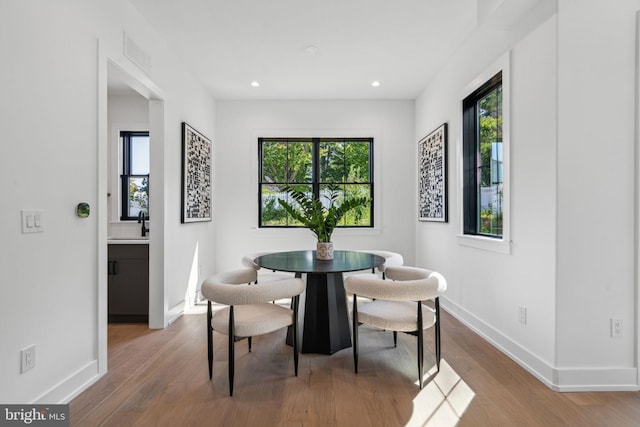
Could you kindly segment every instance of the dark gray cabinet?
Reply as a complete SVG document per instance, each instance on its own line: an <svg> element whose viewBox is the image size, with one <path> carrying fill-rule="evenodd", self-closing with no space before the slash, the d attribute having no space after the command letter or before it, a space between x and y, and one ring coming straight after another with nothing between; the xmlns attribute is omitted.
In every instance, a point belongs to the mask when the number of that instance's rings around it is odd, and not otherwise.
<svg viewBox="0 0 640 427"><path fill-rule="evenodd" d="M149 246L145 244L108 244L108 322L118 323L148 322L149 290Z"/></svg>

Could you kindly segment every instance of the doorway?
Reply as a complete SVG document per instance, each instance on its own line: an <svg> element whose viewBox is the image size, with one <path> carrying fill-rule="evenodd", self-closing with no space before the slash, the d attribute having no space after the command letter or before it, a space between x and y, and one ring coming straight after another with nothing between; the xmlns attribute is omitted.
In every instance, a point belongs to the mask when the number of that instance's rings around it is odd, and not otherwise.
<svg viewBox="0 0 640 427"><path fill-rule="evenodd" d="M164 201L162 196L164 189L163 151L164 147L164 97L162 91L143 73L132 64L121 64L111 59L99 43L98 90L98 210L98 227L97 330L98 339L97 346L99 375L107 372L108 332L108 261L108 247L109 223L112 212L109 200L109 181L113 175L110 171L109 155L113 140L109 135L112 131L109 121L110 96L119 95L127 95L146 106L145 116L150 138L150 156L149 187L153 189L154 196L149 205L148 215L153 219L153 230L149 235L149 329L160 329L166 327L166 294L163 263L164 243ZM112 199L117 199L117 193Z"/></svg>

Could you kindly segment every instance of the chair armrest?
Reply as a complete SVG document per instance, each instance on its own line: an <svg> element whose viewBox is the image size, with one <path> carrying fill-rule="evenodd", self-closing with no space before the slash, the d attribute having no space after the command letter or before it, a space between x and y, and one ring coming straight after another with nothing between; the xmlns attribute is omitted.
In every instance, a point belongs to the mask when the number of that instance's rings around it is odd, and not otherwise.
<svg viewBox="0 0 640 427"><path fill-rule="evenodd" d="M388 279L401 281L414 280L422 279L427 278L433 273L431 270L415 267L408 266L388 265L385 271L385 274Z"/></svg>
<svg viewBox="0 0 640 427"><path fill-rule="evenodd" d="M204 281L209 281L232 284L245 284L255 282L257 278L257 271L251 268L243 268L235 270L218 273L209 277Z"/></svg>
<svg viewBox="0 0 640 427"><path fill-rule="evenodd" d="M278 299L292 297L303 292L305 285L302 279L295 278L262 284L248 284L238 285L218 282L210 278L203 282L201 290L204 297L212 301L228 305L234 305L257 304L270 302Z"/></svg>
<svg viewBox="0 0 640 427"><path fill-rule="evenodd" d="M376 299L403 301L419 301L431 299L437 297L446 290L446 281L439 273L431 272L429 276L424 279L397 281L368 278L360 278L356 275L347 277L344 283L347 291L360 296Z"/></svg>

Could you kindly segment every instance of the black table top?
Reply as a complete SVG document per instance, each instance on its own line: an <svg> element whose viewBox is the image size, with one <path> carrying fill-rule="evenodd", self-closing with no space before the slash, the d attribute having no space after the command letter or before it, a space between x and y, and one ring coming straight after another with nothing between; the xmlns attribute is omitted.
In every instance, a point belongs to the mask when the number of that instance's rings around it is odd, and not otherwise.
<svg viewBox="0 0 640 427"><path fill-rule="evenodd" d="M337 273L370 269L378 266L384 263L385 259L380 256L364 252L335 250L333 260L318 260L316 257L316 251L308 250L305 251L276 252L258 257L255 260L256 264L266 269L289 272L308 273Z"/></svg>

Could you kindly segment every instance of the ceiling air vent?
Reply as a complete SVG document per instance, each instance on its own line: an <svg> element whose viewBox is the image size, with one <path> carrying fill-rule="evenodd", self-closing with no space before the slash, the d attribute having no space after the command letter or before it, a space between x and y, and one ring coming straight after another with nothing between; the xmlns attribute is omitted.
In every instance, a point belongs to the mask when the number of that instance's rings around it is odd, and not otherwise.
<svg viewBox="0 0 640 427"><path fill-rule="evenodd" d="M134 41L125 33L124 36L124 41L123 52L125 57L127 58L139 67L145 72L150 75L151 73L151 58L149 54L145 51Z"/></svg>

